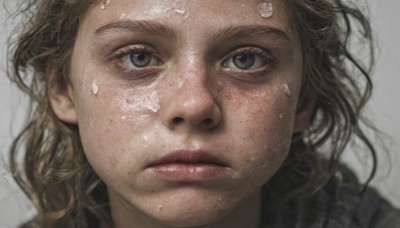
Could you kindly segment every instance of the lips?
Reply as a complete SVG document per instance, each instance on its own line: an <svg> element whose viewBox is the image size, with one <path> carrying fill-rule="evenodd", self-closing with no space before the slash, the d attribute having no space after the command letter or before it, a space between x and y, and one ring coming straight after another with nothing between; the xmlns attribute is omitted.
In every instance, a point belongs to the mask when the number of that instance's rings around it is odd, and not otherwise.
<svg viewBox="0 0 400 228"><path fill-rule="evenodd" d="M168 180L179 181L196 181L207 180L215 178L225 172L228 167L227 163L218 158L207 153L203 151L195 150L178 150L180 151L175 151L160 158L151 163L148 167L152 172L161 177Z"/></svg>

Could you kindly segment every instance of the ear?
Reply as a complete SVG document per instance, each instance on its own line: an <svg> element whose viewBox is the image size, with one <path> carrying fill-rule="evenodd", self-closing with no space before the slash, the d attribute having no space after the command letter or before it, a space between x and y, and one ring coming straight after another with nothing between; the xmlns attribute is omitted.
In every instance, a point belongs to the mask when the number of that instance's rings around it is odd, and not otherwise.
<svg viewBox="0 0 400 228"><path fill-rule="evenodd" d="M294 126L293 133L300 133L304 130L309 127L313 118L315 111L315 106L316 100L314 96L308 95L302 95L304 96L300 96L294 122Z"/></svg>
<svg viewBox="0 0 400 228"><path fill-rule="evenodd" d="M72 95L73 91L72 87L69 82L66 82L66 80L57 80L55 75L46 75L48 87L48 98L53 111L58 118L62 121L69 124L77 124L78 120L77 119L77 115L75 106Z"/></svg>

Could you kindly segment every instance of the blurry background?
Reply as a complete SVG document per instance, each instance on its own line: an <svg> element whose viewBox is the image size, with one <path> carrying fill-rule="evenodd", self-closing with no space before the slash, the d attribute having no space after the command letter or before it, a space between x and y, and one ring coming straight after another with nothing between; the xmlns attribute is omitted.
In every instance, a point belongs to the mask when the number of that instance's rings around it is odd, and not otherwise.
<svg viewBox="0 0 400 228"><path fill-rule="evenodd" d="M396 205L400 207L400 94L400 77L399 73L400 61L400 27L398 23L400 17L398 13L400 6L400 0L369 0L372 22L376 38L379 44L378 61L374 77L375 89L373 97L368 108L368 117L384 132L392 138L384 137L383 141L390 152L389 156L382 153L377 177L373 184L383 195ZM7 14L4 8L0 8L0 114L0 220L0 228L8 228L15 227L23 221L30 217L34 212L20 191L12 180L6 166L8 147L22 125L25 114L26 101L8 80L5 74L5 42L14 22L6 20ZM365 157L354 155L347 155L344 160L355 170L363 181L369 170L364 163Z"/></svg>

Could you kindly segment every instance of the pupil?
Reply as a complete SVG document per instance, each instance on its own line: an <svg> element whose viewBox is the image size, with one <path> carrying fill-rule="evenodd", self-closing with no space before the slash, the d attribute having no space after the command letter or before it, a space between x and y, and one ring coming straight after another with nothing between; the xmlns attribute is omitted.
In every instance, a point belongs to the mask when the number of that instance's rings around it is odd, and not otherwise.
<svg viewBox="0 0 400 228"><path fill-rule="evenodd" d="M235 66L241 69L246 69L250 67L254 64L255 60L255 59L254 55L250 54L242 54L235 56L234 61Z"/></svg>
<svg viewBox="0 0 400 228"><path fill-rule="evenodd" d="M138 67L142 67L146 66L150 63L151 57L149 53L139 53L135 54L131 54L131 61L134 66Z"/></svg>

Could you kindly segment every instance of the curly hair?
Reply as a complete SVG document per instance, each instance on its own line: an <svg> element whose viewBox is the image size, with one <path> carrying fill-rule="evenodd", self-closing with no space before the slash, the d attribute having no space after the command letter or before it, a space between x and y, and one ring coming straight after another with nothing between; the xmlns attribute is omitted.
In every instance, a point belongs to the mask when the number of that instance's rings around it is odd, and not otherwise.
<svg viewBox="0 0 400 228"><path fill-rule="evenodd" d="M32 222L41 227L98 227L100 223L111 223L106 187L90 166L84 155L77 126L64 123L57 118L49 104L48 89L56 82L69 83L69 66L72 51L81 20L89 9L100 2L97 0L25 0L19 4L18 16L24 18L24 22L17 30L18 38L9 45L10 60L8 67L8 75L31 100L28 122L10 147L10 168L14 178L39 212ZM319 190L337 171L340 157L351 140L357 138L365 145L372 158L373 168L367 183L373 178L376 168L376 151L362 129L361 111L371 94L372 88L370 73L374 62L373 43L369 21L357 7L341 0L285 0L286 5L292 10L294 23L300 36L304 58L303 84L299 102L315 101L315 108L310 127L303 132L293 137L289 155L285 163L271 181L265 186L269 193L280 192L286 182L297 183L295 189L291 185L285 193L288 199L301 199ZM350 50L350 45L353 37L359 38L369 51L369 61L359 61ZM51 67L59 78L46 78L45 73ZM23 161L17 160L19 153L23 154Z"/></svg>

